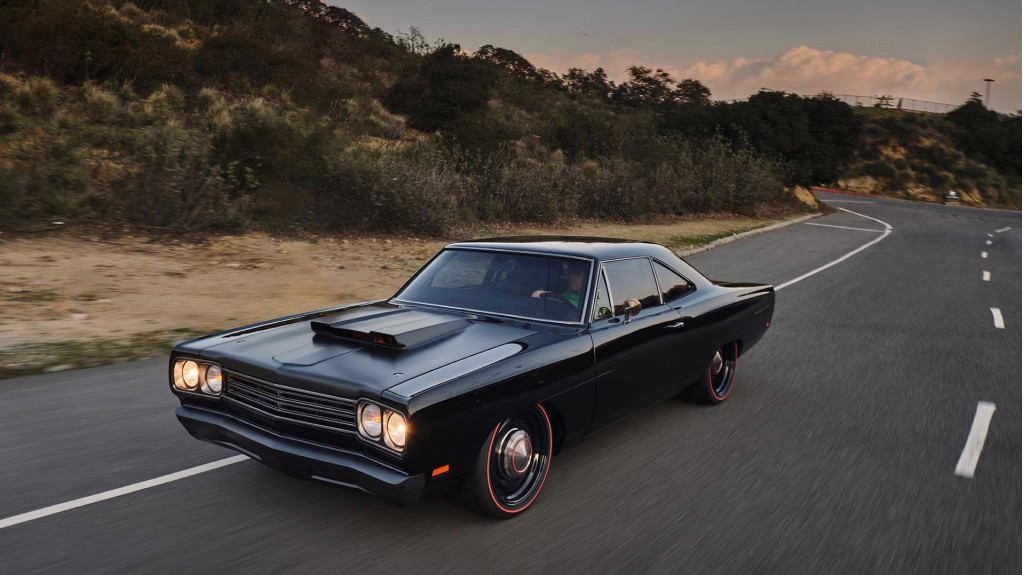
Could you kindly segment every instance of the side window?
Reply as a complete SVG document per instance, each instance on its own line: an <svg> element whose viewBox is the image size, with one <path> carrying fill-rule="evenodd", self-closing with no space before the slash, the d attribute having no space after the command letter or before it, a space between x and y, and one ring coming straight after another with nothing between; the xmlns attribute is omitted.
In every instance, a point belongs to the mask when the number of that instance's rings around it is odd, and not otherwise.
<svg viewBox="0 0 1024 575"><path fill-rule="evenodd" d="M680 276L675 272L659 262L654 261L654 266L658 281L661 288L663 300L667 303L683 296L690 292L693 286L686 280Z"/></svg>
<svg viewBox="0 0 1024 575"><path fill-rule="evenodd" d="M610 288L615 299L614 304L614 315L621 315L623 311L623 305L626 300L633 299L639 300L644 310L661 305L660 295L651 266L649 259L645 257L613 261L605 263L605 268Z"/></svg>
<svg viewBox="0 0 1024 575"><path fill-rule="evenodd" d="M609 296L608 288L603 274L600 274L597 286L593 319L595 320L608 318L612 318L612 305Z"/></svg>

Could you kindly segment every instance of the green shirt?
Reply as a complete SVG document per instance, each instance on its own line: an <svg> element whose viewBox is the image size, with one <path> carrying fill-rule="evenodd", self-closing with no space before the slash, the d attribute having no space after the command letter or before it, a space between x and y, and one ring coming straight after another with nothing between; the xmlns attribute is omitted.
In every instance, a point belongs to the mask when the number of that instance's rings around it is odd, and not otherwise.
<svg viewBox="0 0 1024 575"><path fill-rule="evenodd" d="M573 292L571 289L567 289L559 295L569 302L575 307L578 308L579 306L579 295L577 292Z"/></svg>

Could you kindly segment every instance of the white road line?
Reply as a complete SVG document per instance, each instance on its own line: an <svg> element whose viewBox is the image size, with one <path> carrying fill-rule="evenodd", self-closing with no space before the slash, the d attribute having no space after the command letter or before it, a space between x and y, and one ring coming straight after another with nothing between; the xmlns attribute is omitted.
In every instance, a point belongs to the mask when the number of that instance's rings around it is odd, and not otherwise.
<svg viewBox="0 0 1024 575"><path fill-rule="evenodd" d="M836 203L853 203L868 204L872 204L876 202L868 201L844 200L823 199L822 201Z"/></svg>
<svg viewBox="0 0 1024 575"><path fill-rule="evenodd" d="M231 457L138 483L14 516L0 520L0 529L16 525L95 503L133 493L231 465L249 459L244 454ZM880 236L835 260L775 288L778 290L808 278L843 261L887 237L893 230L891 225L875 218L854 212L840 207L840 210L881 223L885 227L885 231L873 230L862 230L879 232ZM874 203L872 202L849 202L853 203Z"/></svg>
<svg viewBox="0 0 1024 575"><path fill-rule="evenodd" d="M0 520L0 529L12 526L84 506L129 494L210 471L249 459L243 455L239 455L145 481L112 490L10 517Z"/></svg>
<svg viewBox="0 0 1024 575"><path fill-rule="evenodd" d="M879 236L848 253L841 257L789 281L775 287L776 292L784 288L799 282L825 270L847 259L884 239L892 233L893 229L891 225L881 220L842 208L838 207L839 210L880 223L885 227L884 231L879 231Z"/></svg>
<svg viewBox="0 0 1024 575"><path fill-rule="evenodd" d="M999 329L1005 329L1003 317L999 308L989 308L992 314L995 327Z"/></svg>
<svg viewBox="0 0 1024 575"><path fill-rule="evenodd" d="M955 470L955 475L968 478L973 478L987 435L990 423L996 408L994 403L979 400L975 415L968 438Z"/></svg>
<svg viewBox="0 0 1024 575"><path fill-rule="evenodd" d="M991 233L988 233L987 236L991 238L992 237L993 237L995 236Z"/></svg>
<svg viewBox="0 0 1024 575"><path fill-rule="evenodd" d="M807 225L833 228L868 232L881 233L882 230L862 228L851 227L834 225L823 224L817 223L804 222L804 225Z"/></svg>
<svg viewBox="0 0 1024 575"><path fill-rule="evenodd" d="M986 245L992 245L992 240L986 240Z"/></svg>
<svg viewBox="0 0 1024 575"><path fill-rule="evenodd" d="M990 281L991 275L989 271L983 271L982 276L983 281Z"/></svg>
<svg viewBox="0 0 1024 575"><path fill-rule="evenodd" d="M981 258L983 259L987 259L988 257L988 252L984 251L982 251L981 254Z"/></svg>
<svg viewBox="0 0 1024 575"><path fill-rule="evenodd" d="M995 233L1001 233L1014 229L1011 227L1005 227L995 230Z"/></svg>

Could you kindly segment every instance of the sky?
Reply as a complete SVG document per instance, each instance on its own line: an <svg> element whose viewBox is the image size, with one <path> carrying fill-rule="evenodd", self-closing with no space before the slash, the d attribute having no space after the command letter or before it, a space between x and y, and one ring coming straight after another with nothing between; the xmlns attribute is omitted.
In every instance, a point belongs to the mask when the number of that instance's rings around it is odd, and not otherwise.
<svg viewBox="0 0 1024 575"><path fill-rule="evenodd" d="M395 35L416 26L430 43L442 39L472 52L487 44L515 51L535 65L563 75L571 67L592 71L600 66L617 83L625 79L627 67L638 65L666 70L676 81L692 77L710 88L714 100L743 99L763 88L809 95L824 92L868 96L882 95L959 105L975 91L985 95L985 78L996 80L990 86L990 108L1012 114L1021 109L1022 61L1022 9L1020 0L861 0L857 2L831 0L637 0L613 2L602 0L326 0L330 4L351 10L371 26Z"/></svg>

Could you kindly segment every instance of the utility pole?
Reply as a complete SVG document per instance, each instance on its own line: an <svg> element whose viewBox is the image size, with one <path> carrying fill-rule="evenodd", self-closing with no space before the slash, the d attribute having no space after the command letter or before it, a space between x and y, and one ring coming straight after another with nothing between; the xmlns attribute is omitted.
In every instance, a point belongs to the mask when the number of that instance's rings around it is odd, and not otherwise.
<svg viewBox="0 0 1024 575"><path fill-rule="evenodd" d="M986 82L985 105L986 108L989 108L989 103L990 87L992 82L994 82L994 79L985 79L982 81Z"/></svg>

